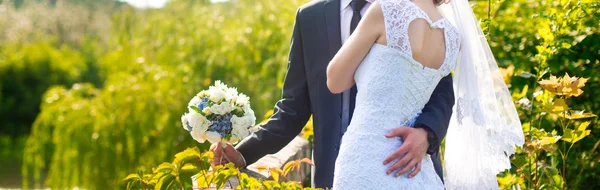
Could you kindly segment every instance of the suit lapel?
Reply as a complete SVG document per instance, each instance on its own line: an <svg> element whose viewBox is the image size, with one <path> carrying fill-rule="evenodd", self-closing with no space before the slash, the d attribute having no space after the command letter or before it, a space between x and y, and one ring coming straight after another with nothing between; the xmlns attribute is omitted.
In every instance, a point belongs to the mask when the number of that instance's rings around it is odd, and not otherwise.
<svg viewBox="0 0 600 190"><path fill-rule="evenodd" d="M340 18L340 0L330 0L325 3L325 15L327 32L328 36L329 48L331 59L341 47L342 43L341 41Z"/></svg>

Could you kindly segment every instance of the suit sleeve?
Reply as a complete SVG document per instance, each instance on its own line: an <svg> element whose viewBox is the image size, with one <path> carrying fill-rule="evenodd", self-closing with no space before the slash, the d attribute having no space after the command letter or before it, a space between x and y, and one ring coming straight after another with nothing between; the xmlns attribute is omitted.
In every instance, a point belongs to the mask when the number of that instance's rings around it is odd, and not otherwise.
<svg viewBox="0 0 600 190"><path fill-rule="evenodd" d="M441 140L445 137L448 127L449 123L452 113L452 109L455 100L454 97L453 84L451 75L448 75L440 80L439 84L436 87L429 101L425 106L415 123L415 125L423 125L433 132L437 139L435 142L430 142L433 150L439 150Z"/></svg>
<svg viewBox="0 0 600 190"><path fill-rule="evenodd" d="M285 146L299 134L307 122L311 114L310 102L307 81L304 66L302 36L300 30L301 26L299 20L300 10L297 11L291 42L291 48L289 54L287 72L283 86L282 99L276 103L273 114L266 124L260 126L258 131L249 136L235 147L242 154L248 166L267 154L272 154L277 152Z"/></svg>

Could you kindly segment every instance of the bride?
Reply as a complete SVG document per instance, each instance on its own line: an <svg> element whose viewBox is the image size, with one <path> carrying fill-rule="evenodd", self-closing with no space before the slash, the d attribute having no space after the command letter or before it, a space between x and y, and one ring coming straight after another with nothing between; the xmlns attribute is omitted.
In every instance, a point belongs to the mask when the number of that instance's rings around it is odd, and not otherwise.
<svg viewBox="0 0 600 190"><path fill-rule="evenodd" d="M498 189L496 174L511 167L509 157L515 152L515 145L521 146L524 140L520 122L510 95L487 43L467 0L454 0L449 4L442 5L442 0L379 0L371 6L354 32L332 60L327 69L327 85L331 92L340 93L350 88L356 83L358 90L354 116L344 136L336 162L333 187L339 189ZM421 170L416 176L397 178L385 174L387 168L399 160L384 164L370 160L384 158L402 145L402 139L389 139L383 136L401 124L410 126L428 101L439 80L453 71L456 103L446 139L445 154L445 184L436 174L430 157L426 155L422 160L412 160L420 164Z"/></svg>

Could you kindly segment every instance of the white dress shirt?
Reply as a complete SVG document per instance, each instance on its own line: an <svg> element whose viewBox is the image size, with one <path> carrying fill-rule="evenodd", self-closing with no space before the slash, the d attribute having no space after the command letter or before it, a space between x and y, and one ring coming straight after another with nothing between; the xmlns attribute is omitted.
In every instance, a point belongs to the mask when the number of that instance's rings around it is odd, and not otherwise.
<svg viewBox="0 0 600 190"><path fill-rule="evenodd" d="M352 0L341 0L340 5L340 22L341 40L343 45L350 35L350 31L351 21L353 16L353 12L352 8L350 4ZM341 134L345 133L350 121L350 102L351 88L342 93L342 101L341 130ZM364 15L367 10L374 0L366 0L366 5L360 10L361 16Z"/></svg>
<svg viewBox="0 0 600 190"><path fill-rule="evenodd" d="M350 27L353 14L353 12L352 8L350 4L352 0L341 0L340 7L340 21L341 36L342 44L347 40L350 35ZM364 15L366 11L369 7L375 0L366 0L367 2L361 11L361 15Z"/></svg>

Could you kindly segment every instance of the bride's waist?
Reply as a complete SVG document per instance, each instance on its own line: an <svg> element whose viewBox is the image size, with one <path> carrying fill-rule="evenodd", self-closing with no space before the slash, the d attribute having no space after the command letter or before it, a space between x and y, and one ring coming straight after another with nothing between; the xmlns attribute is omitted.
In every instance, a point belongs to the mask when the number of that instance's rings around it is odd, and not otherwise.
<svg viewBox="0 0 600 190"><path fill-rule="evenodd" d="M392 130L396 128L405 126L412 127L418 115L418 113L407 115L409 116L399 116L401 115L393 116L387 116L364 114L357 114L355 111L355 116L353 117L351 122L347 129L347 133L359 133L365 135L369 135L382 136L388 133Z"/></svg>
<svg viewBox="0 0 600 190"><path fill-rule="evenodd" d="M384 120L390 122L399 122L406 121L419 114L424 106L413 106L415 105L406 106L381 103L381 105L377 105L365 103L365 104L357 102L353 114L353 120L368 120L366 121L375 120Z"/></svg>

